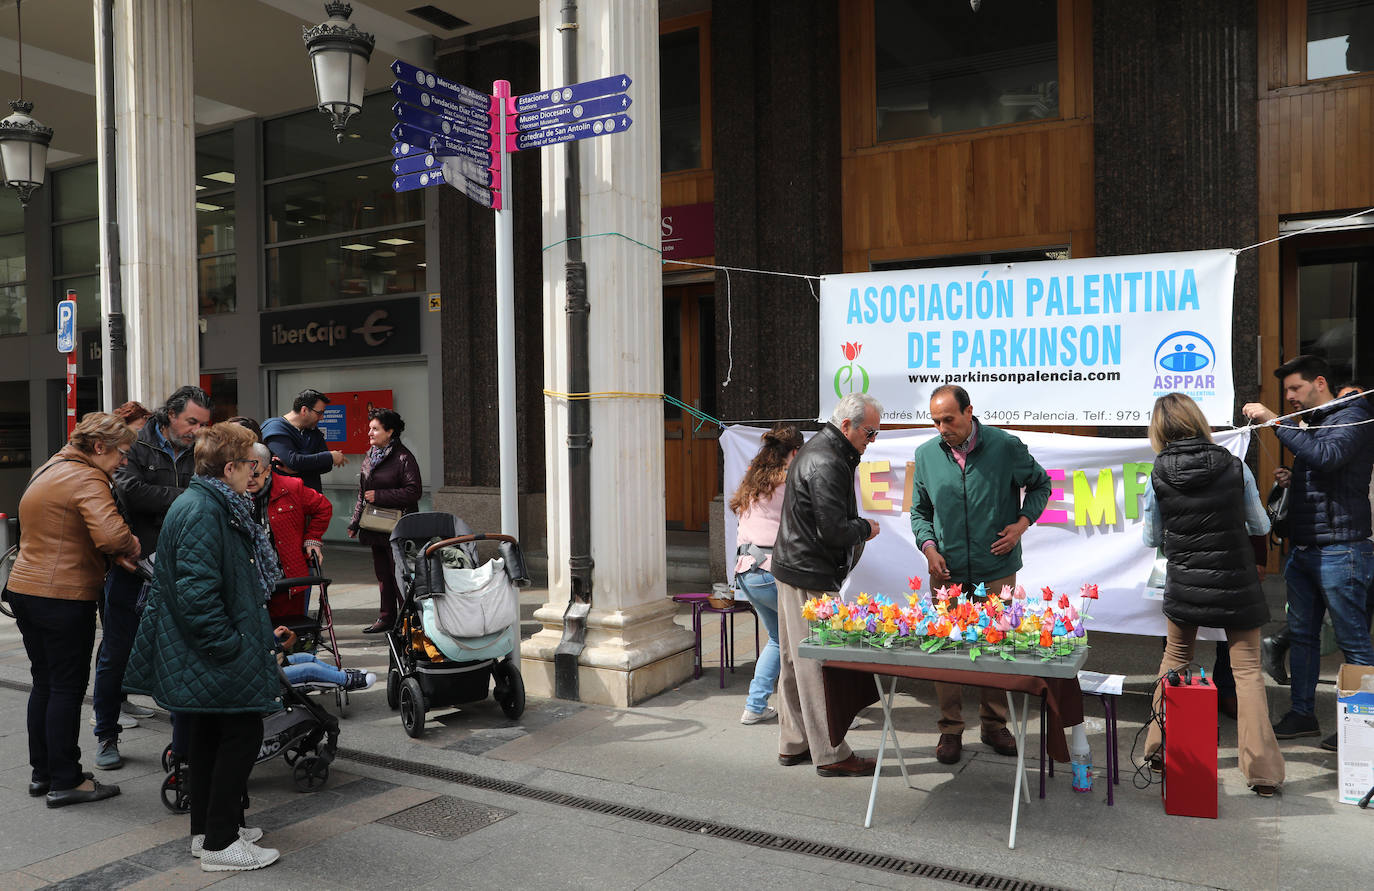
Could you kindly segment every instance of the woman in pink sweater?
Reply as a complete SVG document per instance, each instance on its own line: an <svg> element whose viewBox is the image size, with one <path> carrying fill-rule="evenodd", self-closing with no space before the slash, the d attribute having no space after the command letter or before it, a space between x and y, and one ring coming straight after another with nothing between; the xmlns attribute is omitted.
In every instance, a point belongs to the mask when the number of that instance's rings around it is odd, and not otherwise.
<svg viewBox="0 0 1374 891"><path fill-rule="evenodd" d="M762 436L762 444L728 506L738 517L735 581L767 628L768 640L758 656L741 724L755 724L776 717L777 711L766 704L773 693L779 673L777 589L771 570L771 554L779 526L788 466L803 443L803 437L794 425L778 425Z"/></svg>

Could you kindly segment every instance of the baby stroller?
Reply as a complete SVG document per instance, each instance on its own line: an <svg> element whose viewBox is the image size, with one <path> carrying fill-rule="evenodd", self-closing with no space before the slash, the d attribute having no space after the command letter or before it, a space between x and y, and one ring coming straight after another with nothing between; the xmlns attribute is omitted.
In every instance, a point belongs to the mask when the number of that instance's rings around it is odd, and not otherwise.
<svg viewBox="0 0 1374 891"><path fill-rule="evenodd" d="M390 654L387 682L387 704L394 710L399 709L405 731L412 739L422 735L428 709L484 701L490 692L508 718L519 718L525 707L524 686L516 658L519 641L519 611L516 587L530 584L518 540L506 535L474 533L461 519L443 512L420 512L401 517L390 538L402 600L395 625L387 637ZM478 566L476 543L480 541L497 541L500 557Z"/></svg>
<svg viewBox="0 0 1374 891"><path fill-rule="evenodd" d="M328 779L330 763L334 760L340 731L338 719L313 702L304 692L316 685L292 686L279 670L284 708L263 718L263 738L255 764L260 764L281 755L292 770L295 784L299 792L317 792ZM163 767L168 773L161 787L161 797L165 807L175 813L189 813L190 801L187 766L183 753L176 753L170 744L163 753Z"/></svg>
<svg viewBox="0 0 1374 891"><path fill-rule="evenodd" d="M343 669L333 623L332 610L329 602L328 589L331 579L323 576L319 561L311 554L307 558L310 576L282 579L274 588L273 596L286 593L297 587L318 588L318 598L314 615L310 614L310 590L305 593L305 613L285 616L273 620L274 625L282 625L290 629L297 637L296 651L312 653L322 650L328 653L336 667ZM327 689L333 692L341 717L349 701L348 692L338 685L328 685Z"/></svg>

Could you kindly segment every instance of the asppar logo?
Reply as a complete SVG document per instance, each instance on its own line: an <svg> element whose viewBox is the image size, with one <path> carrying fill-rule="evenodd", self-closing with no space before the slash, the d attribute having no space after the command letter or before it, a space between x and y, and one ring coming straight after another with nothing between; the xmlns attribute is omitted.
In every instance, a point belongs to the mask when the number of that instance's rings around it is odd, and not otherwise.
<svg viewBox="0 0 1374 891"><path fill-rule="evenodd" d="M858 357L862 349L862 344L857 342L846 342L841 345L842 352L849 363L838 367L833 378L833 388L838 399L849 393L858 392L867 392L870 382L869 374L864 367L855 361Z"/></svg>
<svg viewBox="0 0 1374 891"><path fill-rule="evenodd" d="M1217 360L1215 349L1207 337L1196 331L1176 331L1162 340L1155 351L1153 361L1155 372L1154 389L1157 395L1169 392L1193 393L1213 390L1215 386L1215 368Z"/></svg>

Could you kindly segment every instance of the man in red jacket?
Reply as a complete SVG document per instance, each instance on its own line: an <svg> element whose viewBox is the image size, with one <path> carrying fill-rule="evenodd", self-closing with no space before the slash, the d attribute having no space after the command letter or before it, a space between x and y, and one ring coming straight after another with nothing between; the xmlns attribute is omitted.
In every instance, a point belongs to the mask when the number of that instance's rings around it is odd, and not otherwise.
<svg viewBox="0 0 1374 891"><path fill-rule="evenodd" d="M280 561L284 578L296 578L311 575L307 559L309 554L322 563L322 538L332 517L332 505L323 495L308 487L298 478L272 473L271 452L265 445L258 443L253 446L253 454L259 463L247 490L254 498L258 520L267 520ZM269 614L273 620L304 614L307 604L308 587L296 587L285 593L275 594L269 602Z"/></svg>

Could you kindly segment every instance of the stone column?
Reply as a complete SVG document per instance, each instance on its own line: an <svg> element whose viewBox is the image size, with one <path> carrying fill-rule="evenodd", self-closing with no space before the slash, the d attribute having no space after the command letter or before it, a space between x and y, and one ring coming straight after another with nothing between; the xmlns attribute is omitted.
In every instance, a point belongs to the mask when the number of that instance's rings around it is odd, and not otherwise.
<svg viewBox="0 0 1374 891"><path fill-rule="evenodd" d="M119 228L123 308L126 328L129 397L155 409L177 387L199 381L199 351L194 203L195 127L193 112L192 0L115 0L113 21L114 41L117 213ZM102 313L108 313L109 275L101 268ZM97 128L104 140L103 110L97 101ZM103 41L96 35L97 67L103 64ZM101 203L102 240L107 219ZM107 375L104 402L111 400ZM108 330L103 335L108 356Z"/></svg>
<svg viewBox="0 0 1374 891"><path fill-rule="evenodd" d="M590 317L591 390L659 394L663 388L661 263L658 255L660 220L660 145L658 103L658 5L656 0L585 0L578 4L578 81L624 73L632 78L631 129L579 142L582 183L582 232L625 234L583 239ZM664 469L661 401L656 398L594 399L591 405L591 546L594 563L591 612L587 621L586 646L578 661L581 700L623 706L644 700L691 674L693 635L674 623L675 606L666 595ZM521 647L526 688L535 695L553 695L553 653L562 636L562 616L570 595L566 402L545 400L550 601L534 614L546 627ZM567 253L561 245L544 251L544 379L549 390L568 392L564 265ZM564 239L564 149L542 148L543 240L548 246ZM541 86L562 85L561 0L541 0Z"/></svg>

